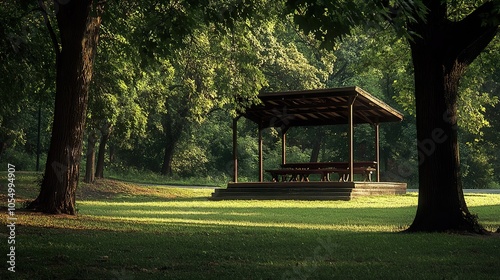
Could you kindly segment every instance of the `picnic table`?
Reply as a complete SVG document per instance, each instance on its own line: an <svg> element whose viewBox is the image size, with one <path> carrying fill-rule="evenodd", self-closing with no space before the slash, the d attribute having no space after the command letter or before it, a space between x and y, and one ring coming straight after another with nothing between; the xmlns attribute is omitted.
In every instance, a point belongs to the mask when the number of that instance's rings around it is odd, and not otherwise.
<svg viewBox="0 0 500 280"><path fill-rule="evenodd" d="M320 175L320 181L330 181L330 174L335 173L339 175L338 182L345 182L349 180L350 171L349 162L307 162L305 163L292 163L282 164L280 169L269 169L265 171L270 173L274 182L309 181L309 176L313 174ZM376 172L377 162L373 161L361 161L357 162L353 162L353 174L359 174L363 175L365 181L372 181L371 176L375 170Z"/></svg>

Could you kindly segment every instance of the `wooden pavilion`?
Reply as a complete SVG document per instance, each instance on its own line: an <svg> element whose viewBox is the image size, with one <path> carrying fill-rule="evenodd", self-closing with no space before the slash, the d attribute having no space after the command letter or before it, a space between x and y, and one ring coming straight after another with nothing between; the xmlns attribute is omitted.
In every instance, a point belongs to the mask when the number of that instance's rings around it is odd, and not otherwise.
<svg viewBox="0 0 500 280"><path fill-rule="evenodd" d="M406 194L406 183L392 182L380 182L380 170L379 125L385 122L400 122L403 118L402 114L385 103L358 87L337 88L269 93L263 93L258 96L261 103L248 108L238 117L233 120L233 151L234 171L233 182L229 183L227 189L217 189L212 195L212 199L216 200L229 199L290 199L313 200L348 200L355 196L361 195L384 194ZM290 127L307 126L339 125L348 124L348 162L300 163L286 163L286 133ZM238 183L237 125L238 119L242 116L258 124L259 160L259 181L250 183ZM271 127L280 128L282 140L282 160L281 169L265 170L272 174L273 181L264 183L263 153L263 145L262 134L263 130ZM355 162L354 157L354 125L364 123L371 124L375 131L374 147L375 151L375 158L371 161ZM309 175L319 174L322 181L309 181ZM363 174L364 181L354 181L354 174ZM330 174L336 173L340 176L338 181L331 180Z"/></svg>

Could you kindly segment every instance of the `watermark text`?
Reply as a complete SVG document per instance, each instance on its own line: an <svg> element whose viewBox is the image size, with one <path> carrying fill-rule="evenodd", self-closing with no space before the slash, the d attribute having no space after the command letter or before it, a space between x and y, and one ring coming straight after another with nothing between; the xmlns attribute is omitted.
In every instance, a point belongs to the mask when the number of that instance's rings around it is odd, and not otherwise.
<svg viewBox="0 0 500 280"><path fill-rule="evenodd" d="M15 272L16 262L16 246L15 248L16 240L16 224L17 218L15 213L16 209L15 184L15 166L9 163L7 167L8 169L8 185L7 194L8 216L7 220L8 236L7 242L9 246L9 252L7 255L8 271Z"/></svg>

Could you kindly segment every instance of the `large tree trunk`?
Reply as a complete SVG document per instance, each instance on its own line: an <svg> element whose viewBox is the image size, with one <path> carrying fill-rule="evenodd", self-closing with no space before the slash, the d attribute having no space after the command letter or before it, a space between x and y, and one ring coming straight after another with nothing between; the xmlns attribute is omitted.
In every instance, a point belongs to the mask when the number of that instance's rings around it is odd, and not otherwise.
<svg viewBox="0 0 500 280"><path fill-rule="evenodd" d="M187 105L187 100L183 103L179 103L181 106L178 110L172 109L171 102L168 98L166 102L166 107L168 108L167 113L163 116L162 123L165 135L165 152L163 161L162 166L160 172L163 175L173 175L172 168L172 163L175 149L181 137L183 130L187 128L188 124L186 120L186 117L189 111ZM176 116L174 118L173 113L171 112L176 112Z"/></svg>
<svg viewBox="0 0 500 280"><path fill-rule="evenodd" d="M163 125L165 132L165 136L166 140L164 157L160 173L163 175L173 175L172 168L172 163L175 149L180 139L181 134L184 128L184 125L182 121L175 121L167 114L165 121Z"/></svg>
<svg viewBox="0 0 500 280"><path fill-rule="evenodd" d="M466 205L462 191L460 168L459 151L457 140L457 105L456 101L460 66L456 65L444 66L435 54L414 50L413 55L415 70L415 84L417 119L417 132L419 168L419 203L416 217L410 229L415 230L438 230L457 229L465 227L466 217L470 215Z"/></svg>
<svg viewBox="0 0 500 280"><path fill-rule="evenodd" d="M318 162L319 158L320 151L324 136L324 131L323 131L319 129L323 129L320 126L319 128L315 128L315 136L313 142L311 154L310 158L310 162Z"/></svg>
<svg viewBox="0 0 500 280"><path fill-rule="evenodd" d="M419 196L417 214L408 231L446 231L451 230L477 232L485 232L467 208L462 189L459 153L457 123L457 102L459 81L466 68L486 46L491 40L496 32L496 28L483 30L481 22L469 18L460 23L453 23L445 20L446 16L446 3L438 1L429 1L427 5L429 9L426 22L415 23L410 27L421 36L410 41L415 74L415 89L417 120L417 136L419 167Z"/></svg>
<svg viewBox="0 0 500 280"><path fill-rule="evenodd" d="M173 157L175 149L175 143L170 142L166 144L164 156L162 167L161 170L161 174L164 175L173 175L172 169L172 165Z"/></svg>
<svg viewBox="0 0 500 280"><path fill-rule="evenodd" d="M95 177L94 173L95 169L95 148L98 137L97 136L92 130L89 134L88 139L87 149L86 160L86 170L84 180L85 183L92 183L95 181Z"/></svg>
<svg viewBox="0 0 500 280"><path fill-rule="evenodd" d="M98 154L97 164L95 176L97 178L104 178L104 172L105 158L106 146L109 139L113 130L113 126L110 124L106 124L100 129L101 133L101 137L100 142Z"/></svg>
<svg viewBox="0 0 500 280"><path fill-rule="evenodd" d="M51 140L43 179L39 196L28 207L32 209L48 213L62 213L74 215L76 211L75 206L75 195L78 184L83 135L87 106L89 85L92 77L93 62L95 56L101 19L101 7L96 1L88 0L76 0L61 4L55 3L57 12L56 16L59 28L61 50L55 43L56 55L56 95L54 117ZM53 30L51 34L54 42L54 35Z"/></svg>

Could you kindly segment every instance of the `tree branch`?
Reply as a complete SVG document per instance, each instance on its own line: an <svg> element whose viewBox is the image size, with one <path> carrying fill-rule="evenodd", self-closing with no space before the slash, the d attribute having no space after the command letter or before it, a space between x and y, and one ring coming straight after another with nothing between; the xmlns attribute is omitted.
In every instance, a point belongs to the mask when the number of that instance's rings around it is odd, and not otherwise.
<svg viewBox="0 0 500 280"><path fill-rule="evenodd" d="M488 1L482 5L462 20L454 24L454 33L457 39L457 56L459 60L467 64L471 63L484 49L496 35L499 27L500 17L500 13L493 1Z"/></svg>
<svg viewBox="0 0 500 280"><path fill-rule="evenodd" d="M391 4L389 0L383 0L382 2L381 0L381 5L385 10L386 14L383 15L386 19L391 25L394 25L394 19L398 17L399 16L401 11L399 7L395 7L397 6Z"/></svg>
<svg viewBox="0 0 500 280"><path fill-rule="evenodd" d="M44 3L43 0L39 0L38 2L39 6L38 10L41 12L43 17L44 17L45 23L48 29L52 43L56 56L56 65L61 51L58 40L57 41L57 36L52 26Z"/></svg>

